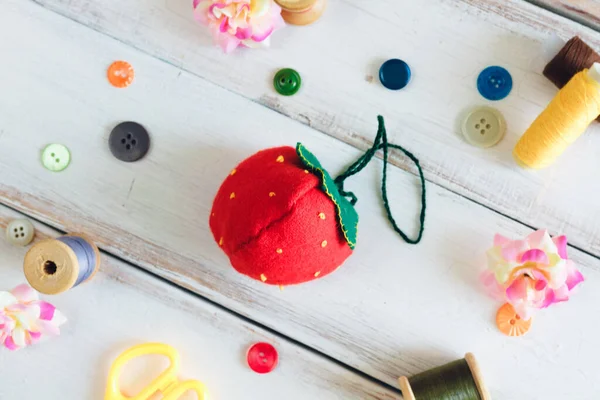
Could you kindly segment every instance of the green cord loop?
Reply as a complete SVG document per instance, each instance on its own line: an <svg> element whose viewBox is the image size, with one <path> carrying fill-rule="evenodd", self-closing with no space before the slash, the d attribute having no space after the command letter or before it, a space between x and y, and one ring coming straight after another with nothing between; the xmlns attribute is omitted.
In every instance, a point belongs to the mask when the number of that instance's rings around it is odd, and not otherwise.
<svg viewBox="0 0 600 400"><path fill-rule="evenodd" d="M383 117L378 115L378 131L372 147L343 173L334 179L334 181L341 195L349 199L351 204L355 205L358 200L355 194L352 192L344 190L344 181L348 178L360 172L372 159L378 150L383 149L382 198L388 218L394 229L408 244L416 244L420 242L423 234L426 211L426 192L424 175L418 159L410 152L398 145L388 143L387 134ZM419 219L420 223L419 233L416 239L409 238L398 226L392 214L389 204L387 193L387 169L389 148L398 149L416 165L419 175L422 189L421 194L421 210Z"/></svg>

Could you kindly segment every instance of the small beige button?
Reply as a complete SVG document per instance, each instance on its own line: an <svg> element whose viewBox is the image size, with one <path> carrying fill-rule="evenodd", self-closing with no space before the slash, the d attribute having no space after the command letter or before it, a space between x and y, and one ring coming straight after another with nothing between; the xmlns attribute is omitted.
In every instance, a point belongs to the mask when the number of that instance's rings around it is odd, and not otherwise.
<svg viewBox="0 0 600 400"><path fill-rule="evenodd" d="M25 246L29 244L33 239L35 232L34 226L29 220L25 219L18 219L10 222L6 229L6 235L8 242L14 245L19 246Z"/></svg>
<svg viewBox="0 0 600 400"><path fill-rule="evenodd" d="M482 106L472 109L467 115L462 124L462 133L468 143L477 147L486 148L496 145L504 136L506 129L506 123L504 118L500 112L492 107Z"/></svg>

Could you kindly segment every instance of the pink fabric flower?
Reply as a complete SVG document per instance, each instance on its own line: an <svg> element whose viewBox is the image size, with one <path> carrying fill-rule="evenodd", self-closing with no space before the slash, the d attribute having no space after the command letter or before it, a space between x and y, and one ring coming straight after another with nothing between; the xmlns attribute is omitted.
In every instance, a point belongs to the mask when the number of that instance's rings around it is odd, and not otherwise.
<svg viewBox="0 0 600 400"><path fill-rule="evenodd" d="M0 292L0 345L3 345L10 350L17 350L32 344L40 340L43 335L50 336L55 336L59 334L59 326L66 322L66 318L52 305L44 301L39 300L38 295L32 288L25 284L16 287L10 292L4 291Z"/></svg>
<svg viewBox="0 0 600 400"><path fill-rule="evenodd" d="M546 230L539 230L529 235L523 240L511 240L500 235L496 235L494 239L494 246L487 251L488 269L482 274L482 281L492 294L500 300L510 303L521 318L527 320L531 318L534 310L544 308L558 302L567 301L572 290L584 280L582 274L578 271L573 262L567 258L567 240L565 236L551 238Z"/></svg>
<svg viewBox="0 0 600 400"><path fill-rule="evenodd" d="M281 16L281 8L272 0L193 0L194 14L196 20L209 27L216 43L228 54L240 45L253 48L268 46L270 35L276 30L286 25Z"/></svg>

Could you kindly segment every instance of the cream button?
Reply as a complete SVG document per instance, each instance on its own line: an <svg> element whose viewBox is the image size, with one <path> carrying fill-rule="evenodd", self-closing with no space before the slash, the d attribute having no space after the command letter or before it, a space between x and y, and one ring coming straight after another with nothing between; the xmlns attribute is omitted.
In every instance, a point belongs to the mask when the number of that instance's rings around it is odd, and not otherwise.
<svg viewBox="0 0 600 400"><path fill-rule="evenodd" d="M469 112L462 124L462 133L468 143L477 147L486 148L496 145L504 136L506 129L506 123L504 118L498 110L485 106L474 108Z"/></svg>
<svg viewBox="0 0 600 400"><path fill-rule="evenodd" d="M8 242L14 245L19 246L25 246L29 244L33 239L35 232L34 226L29 220L23 219L18 219L10 222L6 229L6 235Z"/></svg>

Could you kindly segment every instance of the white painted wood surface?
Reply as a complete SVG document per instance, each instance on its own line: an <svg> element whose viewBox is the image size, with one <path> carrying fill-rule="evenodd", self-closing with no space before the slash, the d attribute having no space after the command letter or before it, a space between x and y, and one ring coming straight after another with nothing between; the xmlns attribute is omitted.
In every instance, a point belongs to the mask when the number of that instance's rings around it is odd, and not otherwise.
<svg viewBox="0 0 600 400"><path fill-rule="evenodd" d="M263 51L241 51L228 56L213 47L207 30L193 22L189 0L148 0L141 4L136 0L35 0L39 4L175 65L189 72L361 149L369 147L375 132L374 119L377 114L386 115L392 140L408 147L420 158L431 181L529 225L564 232L579 246L600 256L600 219L595 194L600 193L596 171L600 170L600 125L596 125L553 166L543 171L528 171L519 168L511 157L512 149L521 135L556 93L556 89L541 73L546 62L554 55L550 50L554 34L565 40L577 34L600 51L600 33L521 0L332 0L323 18L314 26L285 29L273 36L272 49ZM508 134L498 146L486 150L475 149L462 139L459 128L462 113L473 105L488 104L498 108L508 121ZM509 69L514 79L514 90L506 100L492 103L485 101L475 89L478 72L490 64L499 64ZM376 73L382 62L391 57L403 58L412 66L413 80L407 88L399 92L388 91L379 84ZM270 80L276 70L287 65L296 69L302 74L304 84L301 93L289 99L274 94ZM413 167L400 158L395 163L408 171Z"/></svg>
<svg viewBox="0 0 600 400"><path fill-rule="evenodd" d="M591 27L597 30L600 30L600 0L527 0L533 3L548 8L548 9Z"/></svg>
<svg viewBox="0 0 600 400"><path fill-rule="evenodd" d="M525 235L530 229L434 184L429 184L429 212L425 241L417 247L403 244L383 219L377 187L382 164L375 162L347 184L359 194L358 210L361 217L358 250L338 272L320 281L280 290L237 275L210 236L207 225L212 198L222 180L238 161L260 148L303 141L334 173L360 154L357 150L223 88L29 2L10 0L0 4L0 33L11 40L0 41L1 52L19 64L0 63L1 86L6 89L0 93L0 195L6 203L66 231L83 231L92 236L103 248L142 267L394 386L398 375L411 375L474 351L480 360L495 399L555 399L568 397L576 387L581 400L595 399L599 391L600 373L596 367L600 349L596 344L598 327L600 264L595 258L571 248L571 253L588 280L570 302L540 313L531 332L522 339L510 340L497 332L492 320L498 306L481 291L477 278L484 252L496 231L514 237ZM111 128L123 119L143 122L153 137L153 147L147 158L135 164L124 164L111 157L106 140ZM390 198L401 225L411 227L417 213L418 187L412 174L392 168ZM44 170L38 160L40 150L48 141L66 144L74 154L71 166L57 175ZM115 59L127 59L137 68L135 84L126 90L113 89L104 81L105 68ZM262 81L254 71L247 84L268 86L268 76ZM376 123L374 116L360 135L371 137ZM398 140L410 148L418 142ZM231 64L230 76L235 77L237 65ZM213 54L210 49L198 48L198 52Z"/></svg>
<svg viewBox="0 0 600 400"><path fill-rule="evenodd" d="M89 400L104 399L108 371L116 357L131 346L149 342L161 342L176 347L181 357L180 379L198 379L206 385L210 399L235 400L246 399L399 399L401 395L378 385L320 356L239 318L197 297L104 254L101 270L90 283L60 295L43 297L64 313L69 320L62 328L60 336L16 352L0 349L0 400L62 399L67 400ZM6 290L25 282L21 264L27 248L11 246L6 240L0 240L0 290ZM134 361L124 372L121 387L131 396L164 369L163 357L145 358L146 366ZM265 375L254 374L246 365L245 352L250 345L263 341L273 344L279 352L281 362L272 373ZM25 217L0 205L0 228L3 232L9 220ZM58 236L57 232L36 223L37 239ZM184 399L196 399L191 394Z"/></svg>

